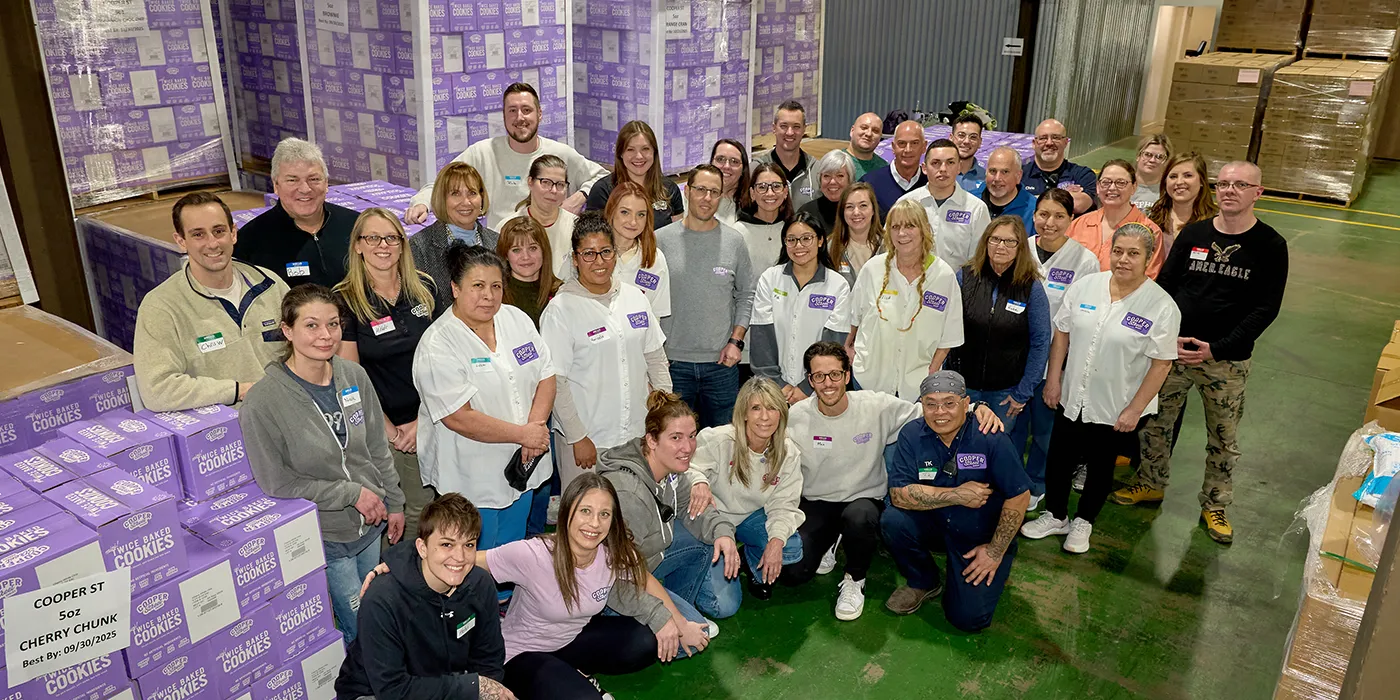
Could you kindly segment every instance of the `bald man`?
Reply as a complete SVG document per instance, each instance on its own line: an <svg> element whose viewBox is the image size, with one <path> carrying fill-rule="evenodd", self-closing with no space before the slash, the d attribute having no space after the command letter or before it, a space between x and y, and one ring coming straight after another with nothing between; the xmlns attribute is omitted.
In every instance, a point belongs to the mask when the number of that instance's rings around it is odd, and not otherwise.
<svg viewBox="0 0 1400 700"><path fill-rule="evenodd" d="M1096 175L1090 168L1076 164L1066 159L1068 136L1066 127L1056 119L1046 119L1037 126L1034 138L1034 160L1026 170L1022 184L1023 188L1037 197L1047 189L1057 187L1072 193L1076 216L1097 208Z"/></svg>
<svg viewBox="0 0 1400 700"><path fill-rule="evenodd" d="M855 181L877 168L888 166L888 161L875 154L874 150L881 140L883 123L882 119L874 113L866 113L859 116L852 125L850 132L850 141L845 150L853 158L855 169Z"/></svg>
<svg viewBox="0 0 1400 700"><path fill-rule="evenodd" d="M895 202L908 193L927 185L928 180L920 165L927 143L922 125L913 121L904 121L896 127L892 144L895 162L886 166L875 168L860 178L861 182L869 183L875 191L882 222Z"/></svg>

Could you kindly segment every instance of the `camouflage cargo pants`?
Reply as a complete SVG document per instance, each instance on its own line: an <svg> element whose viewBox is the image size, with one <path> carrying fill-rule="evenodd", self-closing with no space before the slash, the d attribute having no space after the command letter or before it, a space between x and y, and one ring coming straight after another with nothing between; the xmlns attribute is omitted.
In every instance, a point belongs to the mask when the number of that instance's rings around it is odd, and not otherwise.
<svg viewBox="0 0 1400 700"><path fill-rule="evenodd" d="M1232 472L1240 456L1237 431L1243 412L1245 387L1252 361L1214 361L1191 365L1175 362L1160 391L1158 412L1148 418L1140 433L1141 462L1138 472L1138 481L1152 488L1164 490L1169 481L1173 425L1184 407L1193 386L1199 390L1203 400L1207 433L1206 466L1199 502L1204 509L1222 509L1232 503Z"/></svg>

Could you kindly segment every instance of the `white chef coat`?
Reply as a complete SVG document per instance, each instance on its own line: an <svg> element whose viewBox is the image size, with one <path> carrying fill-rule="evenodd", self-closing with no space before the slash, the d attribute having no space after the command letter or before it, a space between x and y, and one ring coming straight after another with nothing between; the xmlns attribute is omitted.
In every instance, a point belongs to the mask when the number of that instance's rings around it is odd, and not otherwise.
<svg viewBox="0 0 1400 700"><path fill-rule="evenodd" d="M852 294L852 325L858 326L853 367L856 379L862 388L890 393L912 401L918 401L920 383L927 377L934 354L938 349L958 347L964 343L961 290L953 271L945 261L935 257L927 263L922 278L922 295L918 294L920 277L909 283L898 271L896 261L891 261L889 280L881 287L885 274L885 262L890 253L882 253L872 257L861 270ZM908 331L900 332L909 325L912 317L915 323Z"/></svg>
<svg viewBox="0 0 1400 700"><path fill-rule="evenodd" d="M1029 239L1032 255L1037 262L1049 303L1049 310L1052 320L1058 311L1065 293L1071 284L1078 280L1101 271L1097 256L1075 240L1067 238L1063 246L1042 263L1035 248L1039 236L1034 236Z"/></svg>
<svg viewBox="0 0 1400 700"><path fill-rule="evenodd" d="M541 316L541 331L558 373L568 380L566 385L589 437L598 449L618 446L644 434L648 388L646 353L661 350L666 339L644 294L634 286L618 285L608 306L598 300L571 293L556 294Z"/></svg>
<svg viewBox="0 0 1400 700"><path fill-rule="evenodd" d="M1152 359L1173 360L1177 358L1177 341L1181 313L1171 296L1151 279L1146 280L1137 290L1116 302L1111 301L1109 286L1112 272L1097 272L1071 284L1054 319L1056 329L1070 334L1067 365L1062 381L1061 405L1068 419L1113 426L1138 390L1150 367ZM1154 414L1158 408L1155 396L1142 414Z"/></svg>
<svg viewBox="0 0 1400 700"><path fill-rule="evenodd" d="M824 328L838 332L844 337L850 330L850 289L844 278L824 266L818 265L817 270L806 286L800 288L793 274L791 263L770 267L762 273L755 289L754 307L750 325L773 325L777 341L779 365L783 381L796 387L806 376L803 359L806 350L821 338Z"/></svg>
<svg viewBox="0 0 1400 700"><path fill-rule="evenodd" d="M991 220L984 201L957 185L954 192L940 207L927 187L922 187L905 194L899 199L916 201L925 209L934 237L936 255L955 270L966 264L971 258L981 237Z"/></svg>
<svg viewBox="0 0 1400 700"><path fill-rule="evenodd" d="M502 305L494 319L497 348L494 352L449 309L431 325L420 340L413 362L413 380L421 398L417 444L423 484L435 486L440 493L459 492L480 508L506 508L523 494L508 486L503 471L520 445L512 443L482 443L468 438L444 426L443 419L466 405L491 417L519 425L527 424L538 383L555 375L548 347L526 314L514 306ZM550 459L542 459L527 484L530 490L549 479L552 474Z"/></svg>
<svg viewBox="0 0 1400 700"><path fill-rule="evenodd" d="M545 228L549 240L552 268L556 277L562 280L575 278L571 257L572 253L572 236L574 225L578 217L565 209L561 208L554 224ZM522 207L515 215L506 221L527 216L526 208Z"/></svg>
<svg viewBox="0 0 1400 700"><path fill-rule="evenodd" d="M623 283L639 288L651 305L653 313L659 318L671 315L670 273L662 250L657 249L653 265L642 269L642 255L639 247L634 247L630 255L617 257L614 275L614 282Z"/></svg>

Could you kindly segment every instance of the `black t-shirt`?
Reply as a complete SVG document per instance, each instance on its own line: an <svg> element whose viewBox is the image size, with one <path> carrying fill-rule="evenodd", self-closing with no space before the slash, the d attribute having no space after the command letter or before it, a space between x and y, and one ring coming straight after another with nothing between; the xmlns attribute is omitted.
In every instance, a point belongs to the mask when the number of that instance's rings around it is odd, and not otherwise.
<svg viewBox="0 0 1400 700"><path fill-rule="evenodd" d="M684 201L679 187L668 179L663 179L662 185L667 197L653 201L653 214L654 228L659 229L672 223L672 217L684 215ZM610 175L597 181L589 192L586 204L586 210L603 211L615 187Z"/></svg>
<svg viewBox="0 0 1400 700"><path fill-rule="evenodd" d="M326 203L322 227L315 237L298 228L292 218L279 203L239 229L233 257L271 270L291 286L313 283L332 288L345 277L350 244L350 238L358 213L342 206Z"/></svg>
<svg viewBox="0 0 1400 700"><path fill-rule="evenodd" d="M1217 360L1243 360L1251 357L1255 341L1277 317L1285 289L1288 272L1288 253L1286 241L1272 227L1260 221L1247 231L1233 235L1221 233L1214 225L1214 218L1183 226L1156 280L1172 296L1181 311L1180 336L1197 338L1211 344L1211 355Z"/></svg>
<svg viewBox="0 0 1400 700"><path fill-rule="evenodd" d="M988 199L984 197L984 202L988 210L988 213L991 218L994 218L1002 215L1005 210L1007 205L996 205Z"/></svg>
<svg viewBox="0 0 1400 700"><path fill-rule="evenodd" d="M352 313L346 313L342 320L342 341L356 342L361 365L369 376L387 418L393 425L402 425L417 419L420 398L413 382L412 369L414 354L421 338L431 324L447 307L441 303L435 303L430 311L427 305L415 303L407 293L401 293L392 308L378 295L370 296L375 308L375 320L364 324Z"/></svg>
<svg viewBox="0 0 1400 700"><path fill-rule="evenodd" d="M1034 248L1034 250L1037 255L1040 262L1044 263L1055 254L1042 248L1037 244Z"/></svg>

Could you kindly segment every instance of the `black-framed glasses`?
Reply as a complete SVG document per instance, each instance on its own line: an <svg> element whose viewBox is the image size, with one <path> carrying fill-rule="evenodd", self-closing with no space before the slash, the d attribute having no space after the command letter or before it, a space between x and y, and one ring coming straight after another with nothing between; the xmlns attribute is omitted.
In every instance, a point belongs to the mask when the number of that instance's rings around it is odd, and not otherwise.
<svg viewBox="0 0 1400 700"><path fill-rule="evenodd" d="M812 384L825 383L843 383L848 373L844 370L833 370L826 372L808 372L808 378Z"/></svg>
<svg viewBox="0 0 1400 700"><path fill-rule="evenodd" d="M753 189L760 193L774 193L783 191L788 185L784 182L766 182L764 183L757 183L753 185Z"/></svg>
<svg viewBox="0 0 1400 700"><path fill-rule="evenodd" d="M382 244L386 244L391 247L397 247L401 245L403 237L397 234L385 235L370 234L368 235L360 235L359 240L368 244L375 248Z"/></svg>
<svg viewBox="0 0 1400 700"><path fill-rule="evenodd" d="M605 261L611 261L615 256L615 249L611 248L603 248L605 249L595 251L591 250L578 251L576 254L582 261L589 263L593 262L599 258Z"/></svg>
<svg viewBox="0 0 1400 700"><path fill-rule="evenodd" d="M790 246L799 247L807 247L813 244L817 241L817 237L814 235L809 234L801 236L785 238L785 243Z"/></svg>
<svg viewBox="0 0 1400 700"><path fill-rule="evenodd" d="M567 180L558 181L547 178L536 178L534 179L547 189L557 192L562 192L566 190L569 184Z"/></svg>

